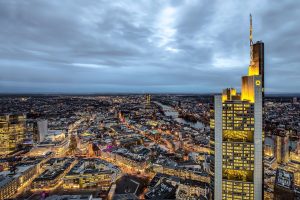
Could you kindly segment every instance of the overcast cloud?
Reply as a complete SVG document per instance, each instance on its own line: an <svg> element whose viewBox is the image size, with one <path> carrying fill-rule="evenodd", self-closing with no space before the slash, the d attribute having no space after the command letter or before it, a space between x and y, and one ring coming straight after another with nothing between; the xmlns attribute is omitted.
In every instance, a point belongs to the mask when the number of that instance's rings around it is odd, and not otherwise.
<svg viewBox="0 0 300 200"><path fill-rule="evenodd" d="M15 92L81 92L85 93L98 92L170 92L201 93L220 92L223 87L240 87L240 77L246 74L249 61L249 13L253 14L254 40L262 40L265 44L265 63L266 91L270 93L295 92L300 93L300 28L299 24L300 14L300 1L294 0L279 1L267 0L236 1L188 0L159 1L145 0L107 1L97 0L0 0L0 93Z"/></svg>

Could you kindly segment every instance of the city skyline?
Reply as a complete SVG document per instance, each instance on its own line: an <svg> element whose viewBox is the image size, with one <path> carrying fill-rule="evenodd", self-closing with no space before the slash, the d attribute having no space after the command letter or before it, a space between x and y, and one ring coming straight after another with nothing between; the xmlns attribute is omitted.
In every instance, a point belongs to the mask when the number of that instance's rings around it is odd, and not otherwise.
<svg viewBox="0 0 300 200"><path fill-rule="evenodd" d="M253 13L254 21L253 27L254 41L261 39L267 44L265 48L267 53L266 58L266 94L275 93L300 93L298 88L300 73L297 67L300 62L298 55L299 44L297 40L300 31L296 25L298 3L294 1L276 3L269 1L234 2L181 1L168 1L153 3L145 1L124 3L124 1L110 2L93 1L88 3L81 1L67 1L62 4L57 1L0 2L1 16L0 24L3 28L0 32L0 40L2 44L0 51L0 64L1 68L0 81L0 93L148 93L213 93L221 91L225 82L229 86L239 89L240 77L249 63L248 42L248 27L240 24L248 24L249 13Z"/></svg>
<svg viewBox="0 0 300 200"><path fill-rule="evenodd" d="M297 53L300 46L296 22L298 9L297 3L290 1L275 3L270 0L243 2L228 1L184 0L146 1L66 0L62 3L57 0L36 0L22 1L0 1L0 101L0 200L102 200L140 199L213 200L300 200L300 89L300 71L296 69L300 63Z"/></svg>

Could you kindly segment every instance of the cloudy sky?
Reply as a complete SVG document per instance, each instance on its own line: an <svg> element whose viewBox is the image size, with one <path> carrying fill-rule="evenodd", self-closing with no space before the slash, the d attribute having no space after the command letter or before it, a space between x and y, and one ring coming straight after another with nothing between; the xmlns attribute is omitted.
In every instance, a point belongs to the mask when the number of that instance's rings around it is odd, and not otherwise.
<svg viewBox="0 0 300 200"><path fill-rule="evenodd" d="M35 0L0 0L0 93L17 93L32 92L36 93L69 92L91 93L96 92L169 92L202 93L218 92L225 87L240 87L240 76L246 75L249 62L249 13L253 14L254 40L263 40L265 47L266 91L270 93L283 93L300 92L300 1L296 0L275 1L271 0L232 1L194 0L152 0L112 0Z"/></svg>

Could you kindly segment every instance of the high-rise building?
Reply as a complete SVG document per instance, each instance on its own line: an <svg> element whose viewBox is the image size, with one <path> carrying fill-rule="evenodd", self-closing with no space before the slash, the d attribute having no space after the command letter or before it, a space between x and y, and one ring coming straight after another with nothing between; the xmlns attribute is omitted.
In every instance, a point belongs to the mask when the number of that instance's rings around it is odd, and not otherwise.
<svg viewBox="0 0 300 200"><path fill-rule="evenodd" d="M37 122L38 132L38 136L37 138L39 143L43 141L44 141L45 137L48 133L48 121L44 119L39 120Z"/></svg>
<svg viewBox="0 0 300 200"><path fill-rule="evenodd" d="M0 118L0 155L6 155L13 152L23 143L25 135L25 124L26 116L24 115L1 115Z"/></svg>
<svg viewBox="0 0 300 200"><path fill-rule="evenodd" d="M296 104L297 102L297 97L293 97L293 104Z"/></svg>
<svg viewBox="0 0 300 200"><path fill-rule="evenodd" d="M36 119L28 119L28 115L26 121L26 132L25 137L26 137L25 139L33 142L32 143L32 144L37 142L38 140L38 129Z"/></svg>
<svg viewBox="0 0 300 200"><path fill-rule="evenodd" d="M31 140L32 142L36 144L41 142L44 141L45 137L48 133L48 121L44 119L29 119L31 120L26 120L26 125L27 139Z"/></svg>
<svg viewBox="0 0 300 200"><path fill-rule="evenodd" d="M276 159L278 164L286 164L289 160L289 132L282 131L278 133L277 132L275 144L276 150Z"/></svg>
<svg viewBox="0 0 300 200"><path fill-rule="evenodd" d="M254 44L252 44L252 50L253 54L251 60L252 60L249 67L248 74L249 75L261 75L262 81L262 91L264 96L264 93L264 56L264 44L262 41L258 41Z"/></svg>
<svg viewBox="0 0 300 200"><path fill-rule="evenodd" d="M210 144L212 149L211 154L212 159L211 166L211 198L216 200L223 199L253 199L258 200L263 199L263 135L262 124L263 106L262 102L264 81L263 77L264 69L263 57L264 53L264 45L261 41L253 45L252 38L252 19L250 14L250 37L251 59L249 67L248 75L242 77L242 81L241 94L232 88L228 88L223 91L222 95L214 95L214 104L211 108L211 139Z"/></svg>
<svg viewBox="0 0 300 200"><path fill-rule="evenodd" d="M145 108L148 109L151 107L151 95L149 94L147 94L145 95L146 99Z"/></svg>

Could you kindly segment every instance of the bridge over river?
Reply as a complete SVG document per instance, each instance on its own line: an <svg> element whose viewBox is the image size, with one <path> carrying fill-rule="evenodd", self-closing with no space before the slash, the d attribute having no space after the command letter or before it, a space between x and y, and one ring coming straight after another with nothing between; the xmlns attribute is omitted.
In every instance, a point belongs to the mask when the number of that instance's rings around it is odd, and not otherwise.
<svg viewBox="0 0 300 200"><path fill-rule="evenodd" d="M154 102L154 103L161 107L163 110L166 116L170 116L171 117L176 121L179 123L190 125L192 127L197 129L201 129L205 127L203 123L199 122L199 121L195 123L191 122L188 121L182 118L178 118L179 114L173 107L166 105L163 104L159 102L155 101Z"/></svg>

